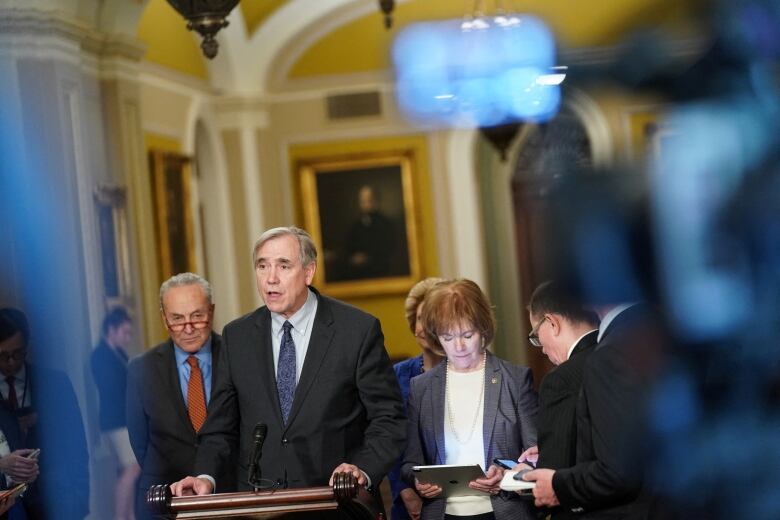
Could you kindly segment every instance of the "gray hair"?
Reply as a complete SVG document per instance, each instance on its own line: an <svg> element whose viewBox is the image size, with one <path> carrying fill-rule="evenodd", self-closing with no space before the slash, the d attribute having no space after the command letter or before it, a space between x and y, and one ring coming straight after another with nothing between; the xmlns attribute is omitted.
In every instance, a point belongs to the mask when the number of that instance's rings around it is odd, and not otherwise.
<svg viewBox="0 0 780 520"><path fill-rule="evenodd" d="M293 236L298 241L300 254L299 255L302 266L306 266L317 261L317 252L316 247L309 233L302 229L294 226L287 227L279 227L270 229L264 232L255 243L252 256L253 268L256 267L258 250L267 242L272 239L287 235Z"/></svg>
<svg viewBox="0 0 780 520"><path fill-rule="evenodd" d="M163 311L163 299L168 290L175 287L194 285L199 286L203 291L210 306L212 303L212 290L208 281L199 275L189 272L185 272L173 276L161 284L159 296L160 307Z"/></svg>

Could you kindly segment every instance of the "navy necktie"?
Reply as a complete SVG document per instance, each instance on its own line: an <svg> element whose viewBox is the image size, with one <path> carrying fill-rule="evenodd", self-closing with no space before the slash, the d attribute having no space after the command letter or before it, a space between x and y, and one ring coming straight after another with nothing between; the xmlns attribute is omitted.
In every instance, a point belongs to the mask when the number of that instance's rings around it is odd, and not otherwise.
<svg viewBox="0 0 780 520"><path fill-rule="evenodd" d="M286 423L292 406L296 384L296 358L295 345L291 333L292 325L286 320L283 325L283 334L280 347L277 370L277 388L280 407L285 425Z"/></svg>

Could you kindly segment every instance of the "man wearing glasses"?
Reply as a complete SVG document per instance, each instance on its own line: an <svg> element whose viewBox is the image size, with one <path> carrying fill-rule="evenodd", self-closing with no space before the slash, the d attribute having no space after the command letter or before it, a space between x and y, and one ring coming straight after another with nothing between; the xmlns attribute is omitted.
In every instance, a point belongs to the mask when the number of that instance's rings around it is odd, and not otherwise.
<svg viewBox="0 0 780 520"><path fill-rule="evenodd" d="M219 378L213 399L220 412L209 419L199 449L195 472L171 486L175 495L212 493L214 486L214 470L220 467L225 456L239 448L239 464L235 469L239 489L326 486L336 473L347 472L378 495L379 483L401 454L406 438L406 421L399 387L384 345L380 323L375 317L337 300L326 297L311 287L317 267L317 252L312 237L299 227L272 228L261 235L252 251L257 287L265 305L225 326L223 333L225 347L220 355ZM266 425L265 450L259 457L259 441L262 425ZM217 492L222 484L216 479Z"/></svg>
<svg viewBox="0 0 780 520"><path fill-rule="evenodd" d="M577 438L576 409L586 362L597 342L599 320L595 312L587 309L562 286L554 281L547 281L538 286L532 295L528 308L532 330L528 337L531 345L541 348L543 352L556 367L543 378L539 391L538 440L538 467L554 469L568 468L576 463L576 444ZM569 512L556 507L551 512L553 518L568 518Z"/></svg>
<svg viewBox="0 0 780 520"><path fill-rule="evenodd" d="M32 466L41 473L8 514L10 518L79 520L89 514L89 459L85 434L79 404L68 375L62 371L27 362L26 357L31 348L36 347L39 359L50 352L45 345L33 342L27 317L21 310L13 308L0 309L0 373L5 384L0 387L4 406L16 416L19 427L15 433L9 428L6 440L8 449L23 448L32 459L40 452L39 464ZM27 474L10 475L14 481L28 481L31 475ZM53 348L66 348L71 345L65 339Z"/></svg>
<svg viewBox="0 0 780 520"><path fill-rule="evenodd" d="M212 331L214 305L210 283L200 276L192 273L183 273L174 276L162 284L160 291L161 316L170 336L168 340L132 360L128 369L127 396L127 416L131 445L142 471L138 484L136 514L138 518L151 518L144 504L146 490L153 485L174 482L192 473L200 434L207 416L213 412L210 404L219 351L222 345L222 337ZM218 480L227 490L232 488L232 471L225 471Z"/></svg>

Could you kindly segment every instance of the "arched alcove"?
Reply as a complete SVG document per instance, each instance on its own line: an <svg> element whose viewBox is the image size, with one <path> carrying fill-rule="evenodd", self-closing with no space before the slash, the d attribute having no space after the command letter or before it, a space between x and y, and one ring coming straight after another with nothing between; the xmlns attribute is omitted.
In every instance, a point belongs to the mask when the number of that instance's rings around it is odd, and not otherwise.
<svg viewBox="0 0 780 520"><path fill-rule="evenodd" d="M584 93L576 89L568 88L564 92L565 100L560 112L550 121L541 125L526 125L513 155L506 187L511 191L517 266L517 279L522 281L517 288L523 313L520 317L523 324L528 323L525 308L535 287L553 276L548 256L555 239L545 233L545 219L551 200L552 188L562 178L569 175L579 175L612 163L612 143L604 116L597 103ZM540 349L531 347L523 340L527 363L533 369L537 383L552 366Z"/></svg>

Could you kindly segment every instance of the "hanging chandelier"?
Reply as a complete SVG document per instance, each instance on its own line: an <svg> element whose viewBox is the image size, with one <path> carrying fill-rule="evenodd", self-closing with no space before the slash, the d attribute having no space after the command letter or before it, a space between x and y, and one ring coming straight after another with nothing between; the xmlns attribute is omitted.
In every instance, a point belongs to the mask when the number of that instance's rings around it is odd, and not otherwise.
<svg viewBox="0 0 780 520"><path fill-rule="evenodd" d="M384 16L384 24L386 29L390 29L392 26L392 12L395 4L394 0L379 0L379 5L380 9Z"/></svg>
<svg viewBox="0 0 780 520"><path fill-rule="evenodd" d="M187 20L187 30L196 30L203 38L201 45L203 53L207 58L212 59L217 55L219 46L215 38L217 32L228 25L226 18L233 9L238 4L239 0L167 0L169 4Z"/></svg>
<svg viewBox="0 0 780 520"><path fill-rule="evenodd" d="M219 47L215 37L219 30L230 25L226 18L239 2L239 0L166 0L181 15L187 20L187 29L197 31L203 38L201 45L203 53L207 58L212 59L217 55ZM380 9L384 18L384 25L388 30L392 25L392 14L395 4L394 0L378 0Z"/></svg>

